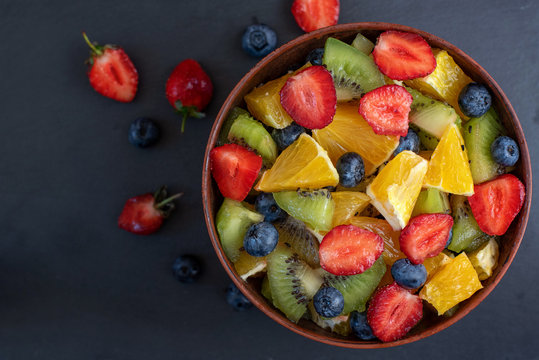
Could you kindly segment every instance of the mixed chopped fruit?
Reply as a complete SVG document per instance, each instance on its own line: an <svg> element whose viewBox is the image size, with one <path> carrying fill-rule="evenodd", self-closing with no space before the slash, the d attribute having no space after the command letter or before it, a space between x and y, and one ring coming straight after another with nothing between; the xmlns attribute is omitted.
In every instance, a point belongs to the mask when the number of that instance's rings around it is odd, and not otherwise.
<svg viewBox="0 0 539 360"><path fill-rule="evenodd" d="M359 33L351 44L329 37L324 48L312 49L303 68L259 85L244 97L246 109L233 108L222 127L217 146L210 153L212 174L224 199L217 214L216 226L224 252L243 280L259 278L263 296L293 322L308 318L323 328L344 336L353 334L363 340L395 341L403 337L420 322L424 312L431 311L447 316L455 312L459 303L471 297L495 271L504 235L524 203L526 191L521 181L511 173L519 157L518 145L507 134L494 108L488 88L472 81L445 50L433 49L420 35L388 30L378 37L376 44ZM317 26L300 20L305 7L317 6L318 1L295 1L293 12L301 27L308 31ZM339 14L320 11L319 21L333 21Z"/></svg>

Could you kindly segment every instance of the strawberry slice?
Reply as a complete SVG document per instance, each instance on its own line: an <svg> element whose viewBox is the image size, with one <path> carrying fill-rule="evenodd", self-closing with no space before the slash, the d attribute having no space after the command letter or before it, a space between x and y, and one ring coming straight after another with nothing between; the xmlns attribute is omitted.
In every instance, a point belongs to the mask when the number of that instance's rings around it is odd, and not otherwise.
<svg viewBox="0 0 539 360"><path fill-rule="evenodd" d="M490 235L503 235L507 230L513 220L519 212L523 205L526 194L525 188L522 182L516 177L510 174L506 174L498 177L493 180L474 186L474 194L468 198L472 212L481 230Z"/></svg>
<svg viewBox="0 0 539 360"><path fill-rule="evenodd" d="M138 86L138 73L132 62L123 49L115 45L108 45L100 46L96 43L91 43L86 34L83 32L83 37L91 49L91 56L88 62L90 66L88 72L88 77L91 85L96 91L102 95L121 102L131 102L135 96Z"/></svg>
<svg viewBox="0 0 539 360"><path fill-rule="evenodd" d="M436 66L436 60L428 43L419 35L407 32L393 31L386 31L379 35L373 54L374 61L382 73L394 80L408 80L423 77L433 72Z"/></svg>
<svg viewBox="0 0 539 360"><path fill-rule="evenodd" d="M453 225L453 219L450 215L444 214L421 214L411 219L408 224L401 232L399 239L400 249L409 259L414 264L421 264L425 259L437 256L445 247L449 238L451 229Z"/></svg>
<svg viewBox="0 0 539 360"><path fill-rule="evenodd" d="M403 87L398 85L386 85L375 89L365 94L360 101L359 112L372 128L375 133L381 135L392 135L407 136L409 120L408 115L410 111L413 98L411 94Z"/></svg>
<svg viewBox="0 0 539 360"><path fill-rule="evenodd" d="M324 66L311 66L291 77L287 80L280 92L280 101L282 106L295 122L304 127L310 129L319 129L323 128L331 123L336 111L336 103L337 103L335 86L330 72Z"/></svg>
<svg viewBox="0 0 539 360"><path fill-rule="evenodd" d="M384 249L384 241L380 236L370 231L351 225L341 225L334 228L324 236L319 248L319 252L320 264L323 269L335 275L352 275L359 274L370 268L381 255Z"/></svg>
<svg viewBox="0 0 539 360"><path fill-rule="evenodd" d="M299 27L306 32L310 32L328 26L336 25L338 21L340 7L339 0L295 0L292 5L291 11Z"/></svg>
<svg viewBox="0 0 539 360"><path fill-rule="evenodd" d="M371 299L367 312L367 320L375 336L383 342L388 342L398 340L408 333L420 320L423 314L423 306L422 301L418 296L403 288L396 283L393 283L377 290Z"/></svg>
<svg viewBox="0 0 539 360"><path fill-rule="evenodd" d="M235 144L228 144L212 149L210 153L211 168L212 174L217 183L220 191L223 196L238 201L243 201L248 194L253 185L256 180L262 165L262 158L254 153L239 145Z"/></svg>

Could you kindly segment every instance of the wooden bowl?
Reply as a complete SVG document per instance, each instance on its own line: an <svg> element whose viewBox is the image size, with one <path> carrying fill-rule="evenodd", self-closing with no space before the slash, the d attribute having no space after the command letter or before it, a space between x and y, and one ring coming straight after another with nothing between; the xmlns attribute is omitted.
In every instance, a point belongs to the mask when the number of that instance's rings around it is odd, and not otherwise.
<svg viewBox="0 0 539 360"><path fill-rule="evenodd" d="M470 57L458 48L446 41L428 33L407 26L378 22L367 22L338 25L318 30L299 37L282 46L264 58L242 78L232 91L224 103L217 117L210 134L206 149L202 177L202 191L205 220L213 246L223 267L234 282L250 301L272 319L291 330L313 340L337 346L352 348L379 348L396 346L416 341L441 331L461 319L480 303L495 287L508 269L522 241L530 211L532 187L532 174L529 153L523 131L513 108L502 90L490 75ZM527 192L524 206L500 242L500 254L499 263L492 276L482 283L484 288L460 304L457 312L451 317L439 317L427 308L420 323L403 338L397 341L385 343L377 341L362 341L353 336L344 337L323 329L311 322L303 319L297 324L290 321L278 310L268 303L260 292L260 282L255 279L245 283L237 274L233 266L224 253L215 226L215 215L222 202L222 198L211 176L209 157L210 150L215 147L221 127L229 112L235 106L245 107L244 96L259 84L272 80L285 74L292 64L301 64L310 50L323 46L327 38L331 36L350 43L358 32L374 41L380 33L387 30L397 30L420 34L433 48L446 49L459 66L475 81L486 85L493 96L493 104L510 136L517 140L520 148L521 156L514 173L524 183Z"/></svg>

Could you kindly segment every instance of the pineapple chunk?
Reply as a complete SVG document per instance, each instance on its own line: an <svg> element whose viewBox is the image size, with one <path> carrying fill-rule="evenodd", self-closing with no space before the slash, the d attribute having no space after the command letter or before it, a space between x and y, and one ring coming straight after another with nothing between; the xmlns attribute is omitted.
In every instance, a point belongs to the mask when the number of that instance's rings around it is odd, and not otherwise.
<svg viewBox="0 0 539 360"><path fill-rule="evenodd" d="M474 251L469 254L469 258L472 264L478 275L479 280L484 280L491 276L493 272L493 269L497 266L498 262L499 254L499 247L497 241L492 237L489 241L484 244L478 249Z"/></svg>

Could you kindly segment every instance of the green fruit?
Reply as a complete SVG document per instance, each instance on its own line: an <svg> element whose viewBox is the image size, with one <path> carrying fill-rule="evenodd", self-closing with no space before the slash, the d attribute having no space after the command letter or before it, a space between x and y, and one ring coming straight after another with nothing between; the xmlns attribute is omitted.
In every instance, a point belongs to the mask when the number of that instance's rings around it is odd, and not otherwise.
<svg viewBox="0 0 539 360"><path fill-rule="evenodd" d="M268 257L268 263L267 274L273 305L283 312L291 321L296 322L303 316L307 309L308 304L321 285L322 281L319 271L313 270L295 253L287 245L280 243L277 247Z"/></svg>
<svg viewBox="0 0 539 360"><path fill-rule="evenodd" d="M419 195L417 199L412 213L412 217L422 214L437 213L451 214L451 209L447 193L446 193L434 188L428 188L422 190Z"/></svg>
<svg viewBox="0 0 539 360"><path fill-rule="evenodd" d="M264 216L248 209L243 203L225 198L216 216L216 226L223 249L228 258L233 262L238 261L240 254L240 248L243 247L243 240L248 228L253 224L263 221Z"/></svg>
<svg viewBox="0 0 539 360"><path fill-rule="evenodd" d="M234 107L229 113L221 128L218 139L217 144L219 146L223 145L229 142L228 139L228 135L231 127L233 123L239 115L244 114L250 116L249 112L239 107Z"/></svg>
<svg viewBox="0 0 539 360"><path fill-rule="evenodd" d="M325 318L320 316L316 311L312 302L310 302L308 306L309 311L312 321L316 324L322 328L333 332L343 336L348 336L351 332L348 315L343 315L332 318Z"/></svg>
<svg viewBox="0 0 539 360"><path fill-rule="evenodd" d="M413 100L409 117L410 122L426 133L440 139L448 125L452 124L457 122L458 116L455 110L451 106L426 96L422 94L418 91L411 88L405 88L413 95Z"/></svg>
<svg viewBox="0 0 539 360"><path fill-rule="evenodd" d="M470 168L474 184L481 183L492 179L505 172L505 168L495 162L491 154L490 148L493 141L499 136L505 134L505 130L499 121L498 115L492 107L487 113L480 117L471 119L463 125L463 135L470 162Z"/></svg>
<svg viewBox="0 0 539 360"><path fill-rule="evenodd" d="M348 276L338 276L325 272L324 279L324 286L331 286L342 292L344 299L344 308L342 314L349 314L350 312L355 310L361 312L365 311L367 301L368 301L384 275L386 271L386 265L381 255L379 258L371 267L361 274Z"/></svg>
<svg viewBox="0 0 539 360"><path fill-rule="evenodd" d="M369 56L349 45L339 40L330 37L326 41L323 59L323 63L331 73L333 77L338 101L346 101L358 98L368 92L385 84L383 76L374 62Z"/></svg>
<svg viewBox="0 0 539 360"><path fill-rule="evenodd" d="M329 231L331 228L334 209L335 205L330 192L326 189L312 191L286 191L273 193L274 198L278 205L280 207L290 215L295 218L304 222L316 231Z"/></svg>
<svg viewBox="0 0 539 360"><path fill-rule="evenodd" d="M270 287L269 282L269 280L267 276L266 275L263 279L261 286L261 292L264 297L271 303L273 303L273 301Z"/></svg>
<svg viewBox="0 0 539 360"><path fill-rule="evenodd" d="M411 128L416 132L420 141L421 147L422 149L429 150L435 150L436 146L438 145L439 141L435 136L429 134L418 127L412 124L411 123Z"/></svg>
<svg viewBox="0 0 539 360"><path fill-rule="evenodd" d="M368 55L372 52L375 45L368 39L360 33L358 33L353 41L351 45L358 50L367 55Z"/></svg>
<svg viewBox="0 0 539 360"><path fill-rule="evenodd" d="M451 195L451 201L452 215L454 220L452 240L448 248L450 250L459 253L471 246L475 244L481 243L487 240L489 236L481 231L471 211L471 209L466 197L458 195Z"/></svg>
<svg viewBox="0 0 539 360"><path fill-rule="evenodd" d="M228 136L229 141L246 147L252 149L261 156L264 162L265 166L269 168L274 163L278 153L277 146L270 134L261 123L255 120L247 114L240 114L233 123L229 131Z"/></svg>
<svg viewBox="0 0 539 360"><path fill-rule="evenodd" d="M302 222L290 216L289 215L286 219L275 222L274 225L279 234L279 241L289 244L294 252L298 254L302 260L306 262L313 267L319 267L319 242L317 236Z"/></svg>

